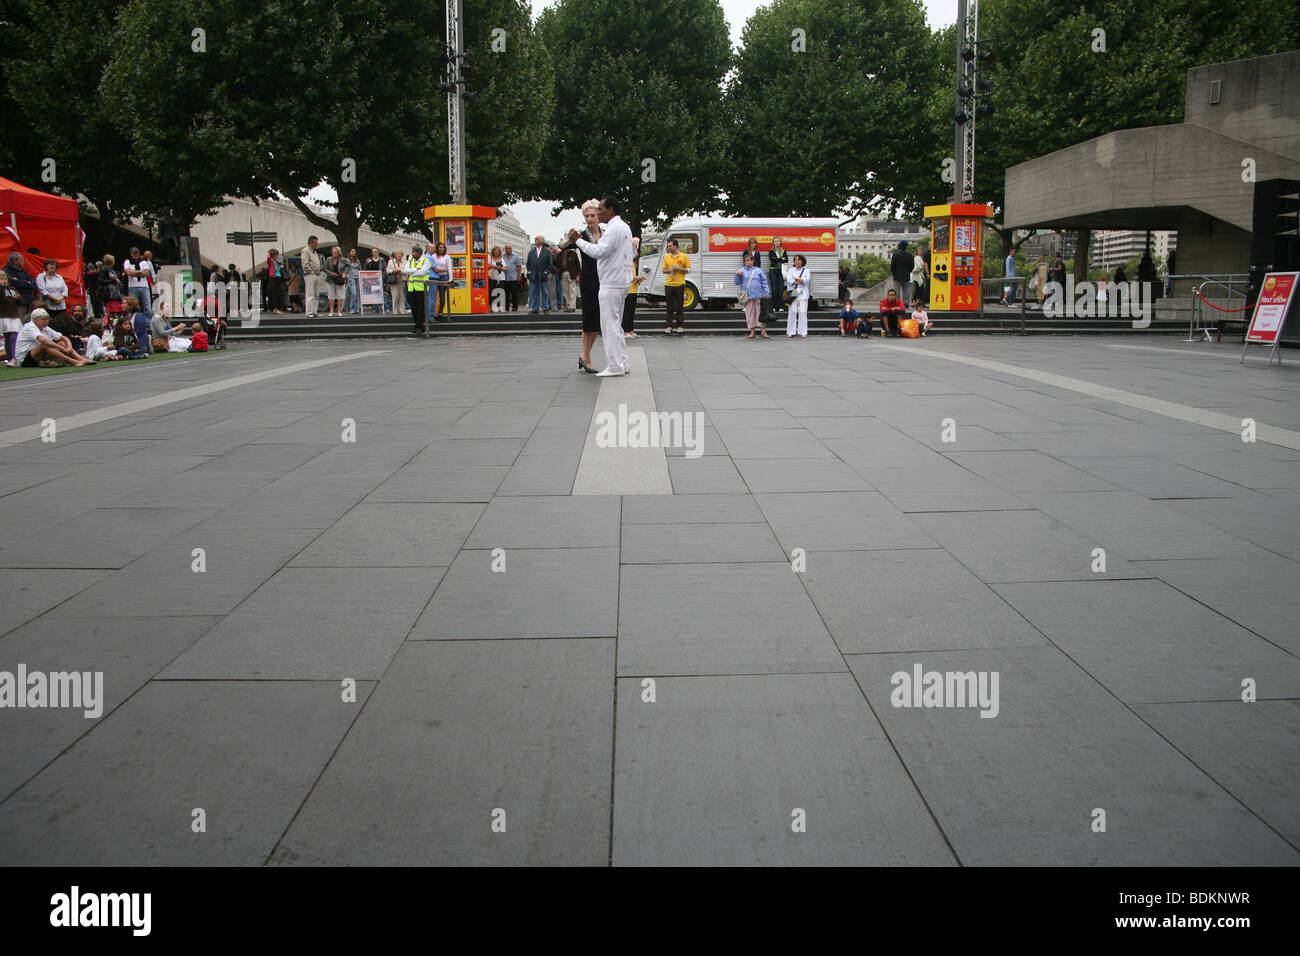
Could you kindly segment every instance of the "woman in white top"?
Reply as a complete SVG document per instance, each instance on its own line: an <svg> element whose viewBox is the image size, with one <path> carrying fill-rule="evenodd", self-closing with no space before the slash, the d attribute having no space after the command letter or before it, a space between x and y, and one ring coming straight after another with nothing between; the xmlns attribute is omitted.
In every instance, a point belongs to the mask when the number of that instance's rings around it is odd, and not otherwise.
<svg viewBox="0 0 1300 956"><path fill-rule="evenodd" d="M793 295L787 319L787 337L792 337L797 334L801 337L807 337L807 314L810 297L811 274L806 266L806 258L802 255L795 255L787 277L788 287Z"/></svg>
<svg viewBox="0 0 1300 956"><path fill-rule="evenodd" d="M405 277L402 269L406 263L405 253L401 250L394 250L388 261L386 269L386 279L390 292L392 312L396 315L404 315L408 310L405 295Z"/></svg>
<svg viewBox="0 0 1300 956"><path fill-rule="evenodd" d="M505 311L505 301L506 295L504 284L506 271L501 246L495 246L491 249L489 261L489 307L491 311ZM500 308L497 307L498 298L497 289L501 289L500 302Z"/></svg>
<svg viewBox="0 0 1300 956"><path fill-rule="evenodd" d="M69 291L65 281L57 271L58 265L57 260L50 258L44 261L44 271L37 276L36 281L38 289L44 299L44 307L54 316L67 309L66 301Z"/></svg>

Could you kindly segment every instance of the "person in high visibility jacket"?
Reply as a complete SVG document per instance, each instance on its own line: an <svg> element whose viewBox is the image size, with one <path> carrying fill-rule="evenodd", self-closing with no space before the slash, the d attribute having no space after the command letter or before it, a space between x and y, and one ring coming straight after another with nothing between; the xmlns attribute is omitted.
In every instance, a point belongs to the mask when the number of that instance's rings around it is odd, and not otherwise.
<svg viewBox="0 0 1300 956"><path fill-rule="evenodd" d="M413 333L422 334L426 332L426 288L432 261L432 256L423 252L417 243L412 248L411 255L402 273L406 278L407 300L411 308L414 326Z"/></svg>

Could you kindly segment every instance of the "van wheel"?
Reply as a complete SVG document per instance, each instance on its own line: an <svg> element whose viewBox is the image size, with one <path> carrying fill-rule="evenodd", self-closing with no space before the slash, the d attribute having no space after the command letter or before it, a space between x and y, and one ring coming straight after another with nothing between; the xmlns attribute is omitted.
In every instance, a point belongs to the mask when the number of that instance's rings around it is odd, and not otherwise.
<svg viewBox="0 0 1300 956"><path fill-rule="evenodd" d="M702 301L697 288L690 282L685 283L683 302L683 311L690 310L702 307Z"/></svg>

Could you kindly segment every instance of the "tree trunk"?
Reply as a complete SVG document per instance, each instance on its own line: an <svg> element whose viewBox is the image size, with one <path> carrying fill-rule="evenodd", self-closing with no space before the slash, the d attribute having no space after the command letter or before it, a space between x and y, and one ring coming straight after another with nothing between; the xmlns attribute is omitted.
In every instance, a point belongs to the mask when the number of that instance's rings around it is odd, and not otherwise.
<svg viewBox="0 0 1300 956"><path fill-rule="evenodd" d="M1079 229L1078 234L1078 240L1073 263L1073 274L1076 284L1087 280L1089 251L1091 233L1091 229Z"/></svg>

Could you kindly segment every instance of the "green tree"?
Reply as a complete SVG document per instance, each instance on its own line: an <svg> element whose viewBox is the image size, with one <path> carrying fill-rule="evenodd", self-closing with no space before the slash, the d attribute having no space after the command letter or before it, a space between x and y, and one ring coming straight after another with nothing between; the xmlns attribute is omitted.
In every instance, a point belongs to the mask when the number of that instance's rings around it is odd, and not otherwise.
<svg viewBox="0 0 1300 956"><path fill-rule="evenodd" d="M1140 4L1125 0L985 0L980 7L980 33L995 58L992 120L980 123L977 141L977 198L994 203L1002 217L1006 168L1115 130L1181 122L1187 70L1193 66L1284 51L1293 47L1300 28L1300 8L1291 0L1261 0L1244 15L1232 15L1207 0L1171 0L1158 4ZM1083 275L1090 231L1080 230L1075 277ZM1104 31L1104 53L1101 48L1096 30Z"/></svg>
<svg viewBox="0 0 1300 956"><path fill-rule="evenodd" d="M732 60L726 22L717 0L562 0L542 13L537 27L554 62L557 109L545 150L546 176L536 185L538 198L556 199L562 206L576 206L590 197L611 193L624 202L624 219L635 227L655 218L662 225L681 213L716 209L725 137L720 88Z"/></svg>
<svg viewBox="0 0 1300 956"><path fill-rule="evenodd" d="M333 233L343 247L355 245L363 221L381 230L413 225L424 228L423 207L450 200L446 155L446 97L438 90L445 33L444 4L423 0L369 11L339 0L130 0L119 18L117 50L104 81L117 103L132 88L150 90L158 100L133 124L133 147L144 164L156 171L183 169L232 193L268 197L279 193L293 202L308 221ZM474 65L471 87L482 97L467 110L468 191L471 202L496 206L522 195L539 154L550 109L545 53L532 38L527 10L520 0L468 0L464 45ZM334 221L307 205L305 195L323 182L337 194ZM493 53L490 46L492 29L505 29L506 52Z"/></svg>
<svg viewBox="0 0 1300 956"><path fill-rule="evenodd" d="M930 103L943 80L943 65L948 61L937 34L929 32L919 0L778 0L754 13L747 22L735 79L727 92L732 119L728 148L727 208L739 215L826 215L843 208L919 218L923 204L942 199L951 187L941 179L943 158L950 154L950 134L930 116Z"/></svg>
<svg viewBox="0 0 1300 956"><path fill-rule="evenodd" d="M890 277L890 263L886 259L873 254L861 253L851 269L861 285L868 288Z"/></svg>

